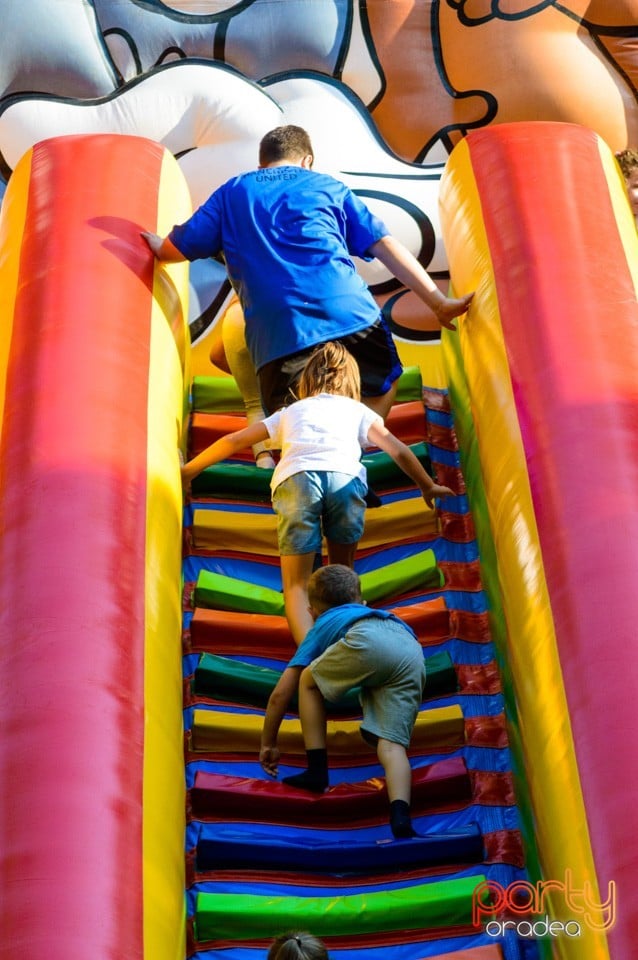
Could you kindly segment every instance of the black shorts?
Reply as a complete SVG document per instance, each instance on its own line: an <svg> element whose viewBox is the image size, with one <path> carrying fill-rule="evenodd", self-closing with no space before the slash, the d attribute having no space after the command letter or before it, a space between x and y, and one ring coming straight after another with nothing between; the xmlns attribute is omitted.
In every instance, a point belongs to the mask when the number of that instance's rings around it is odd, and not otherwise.
<svg viewBox="0 0 638 960"><path fill-rule="evenodd" d="M381 316L376 323L360 331L335 339L346 347L356 360L359 368L361 379L362 397L372 397L383 396L402 373L402 366L388 324ZM294 391L306 361L319 344L315 344L303 350L269 362L258 371L258 376L263 408L268 415L296 399Z"/></svg>

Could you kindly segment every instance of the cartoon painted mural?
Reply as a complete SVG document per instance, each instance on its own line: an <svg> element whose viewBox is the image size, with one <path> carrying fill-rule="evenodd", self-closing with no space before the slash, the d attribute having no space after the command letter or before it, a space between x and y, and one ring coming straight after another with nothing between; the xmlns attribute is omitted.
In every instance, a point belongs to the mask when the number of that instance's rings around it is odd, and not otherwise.
<svg viewBox="0 0 638 960"><path fill-rule="evenodd" d="M633 681L636 667L625 658L636 616L621 573L632 567L631 550L616 546L636 515L623 478L634 478L637 243L613 152L638 144L638 0L0 0L0 335L1 705L0 790L8 812L1 825L0 959L264 960L272 937L303 919L340 960L626 960L637 914L614 893L632 888L631 822L607 784L620 791L624 769L612 749L633 719L626 697L607 727L596 722L616 672ZM178 567L181 499L176 449L184 443L184 387L193 383L190 453L238 423L244 413L223 352L223 317L237 307L221 263L204 261L163 271L137 242L140 228L165 232L230 176L256 166L257 143L267 130L288 122L309 129L317 167L348 183L447 291L450 281L478 293L461 335L442 338L436 319L377 262L358 265L391 324L403 363L412 367L391 417L398 436L430 455L438 477L459 492L443 510L424 512L375 452L365 462L384 503L370 514L358 563L371 602L395 608L416 628L433 680L417 725L413 757L416 839L397 845L383 831L384 785L373 755L361 754L350 712L331 721L334 789L314 802L264 780L256 758L263 694L290 654L267 488L246 455L204 479L185 510L183 597ZM473 900L477 885L537 892L540 877L555 881L547 909L565 922L583 920L582 900L565 916L566 870L606 907L575 939L486 933L489 912ZM595 495L584 481L593 438L613 470L599 522ZM604 330L622 329L597 352L597 302L606 298ZM208 602L219 576L237 592L232 604ZM292 772L304 747L291 719L287 748ZM186 730L186 817L183 808L182 705ZM585 252L578 237L583 223L599 245ZM587 392L592 368L603 414ZM587 346L569 350L586 320ZM588 264L586 285L566 264ZM555 302L569 317L556 334Z"/></svg>

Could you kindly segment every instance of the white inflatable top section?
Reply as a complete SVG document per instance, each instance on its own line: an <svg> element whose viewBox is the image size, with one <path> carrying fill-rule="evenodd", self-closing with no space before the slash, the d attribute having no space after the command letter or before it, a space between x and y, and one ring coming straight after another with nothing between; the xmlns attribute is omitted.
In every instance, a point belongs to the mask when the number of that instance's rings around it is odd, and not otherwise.
<svg viewBox="0 0 638 960"><path fill-rule="evenodd" d="M310 133L315 151L315 168L330 173L346 182L417 256L425 245L434 246L428 269L445 272L447 265L439 230L438 193L443 164L417 166L398 159L384 146L362 102L343 84L328 77L306 74L290 75L257 85L223 64L177 61L158 69L103 98L83 102L49 97L16 98L0 107L0 143L5 162L11 169L35 142L59 135L97 133L135 135L158 141L177 156L188 183L195 208L218 186L235 174L256 167L259 140L270 128L291 122L305 127ZM381 264L361 265L361 271L368 284L378 284L389 278Z"/></svg>

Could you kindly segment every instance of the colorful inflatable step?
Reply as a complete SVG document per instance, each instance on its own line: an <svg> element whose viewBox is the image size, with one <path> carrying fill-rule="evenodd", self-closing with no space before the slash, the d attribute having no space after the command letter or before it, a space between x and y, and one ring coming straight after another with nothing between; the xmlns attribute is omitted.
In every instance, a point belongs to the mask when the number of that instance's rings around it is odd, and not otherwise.
<svg viewBox="0 0 638 960"><path fill-rule="evenodd" d="M194 672L192 688L194 695L212 698L219 701L246 704L257 707L265 707L272 691L282 674L277 670L207 653L203 653ZM426 682L425 699L454 692L458 685L456 672L449 653L443 651L425 658L426 670ZM337 703L325 703L329 712L359 711L358 691L354 689ZM296 709L296 700L290 709Z"/></svg>
<svg viewBox="0 0 638 960"><path fill-rule="evenodd" d="M261 469L253 463L246 462L242 463L225 461L207 468L192 481L191 488L193 496L211 496L233 500L246 500L258 502L270 502L271 497L270 484L272 476L272 470ZM362 456L362 462L366 469L368 485L378 493L386 489L410 486L412 482L387 453L379 450ZM427 446L424 442L411 445L411 450L424 467L427 472L433 472Z"/></svg>
<svg viewBox="0 0 638 960"><path fill-rule="evenodd" d="M195 411L191 417L189 437L189 452L191 457L196 455L219 438L227 434L244 428L247 424L246 417L242 415L201 413ZM419 443L428 440L427 436L423 402L420 399L394 405L386 420L386 426L397 437L407 444ZM252 462L253 458L252 451L248 448L239 454Z"/></svg>
<svg viewBox="0 0 638 960"><path fill-rule="evenodd" d="M195 930L197 941L271 938L288 929L310 929L318 937L358 935L390 931L458 927L472 924L472 892L486 877L479 875L457 879L438 881L385 891L375 891L336 897L303 897L269 896L234 893L199 893L196 898Z"/></svg>
<svg viewBox="0 0 638 960"><path fill-rule="evenodd" d="M269 659L288 661L296 649L289 630L287 622L283 616L197 607L192 616L185 640L186 646L195 651L204 651L222 655L253 656L267 655ZM391 608L394 613L410 625L423 645L442 643L451 636L450 615L443 597L438 597L431 600L421 601L405 606ZM455 615L455 635L463 639L475 639L476 629L463 631L463 625Z"/></svg>
<svg viewBox="0 0 638 960"><path fill-rule="evenodd" d="M220 413L235 413L244 410L243 399L235 380L232 376L212 376L198 375L193 378L192 385L192 409L197 412ZM404 368L398 382L395 402L400 403L422 399L423 389L421 370L418 366L409 366Z"/></svg>
<svg viewBox="0 0 638 960"><path fill-rule="evenodd" d="M193 602L196 607L202 606L233 610L270 616L283 616L284 612L283 594L279 591L247 581L203 569L199 574L193 596Z"/></svg>
<svg viewBox="0 0 638 960"><path fill-rule="evenodd" d="M420 865L480 862L484 856L483 838L477 823L445 833L435 833L387 843L379 843L377 839L356 840L356 830L349 835L332 839L327 835L316 838L302 834L294 837L277 837L252 831L246 836L235 830L215 824L203 827L197 843L196 865L198 870L261 870L342 873L398 871Z"/></svg>
<svg viewBox="0 0 638 960"><path fill-rule="evenodd" d="M232 511L213 506L206 508L194 508L190 534L193 552L218 551L235 551L273 557L278 556L277 532L277 518L272 510L239 509ZM392 530L393 542L420 540L436 536L439 531L439 523L435 511L427 506L421 497L410 495L366 511L364 532L360 542L360 549L374 549L387 545L388 530Z"/></svg>
<svg viewBox="0 0 638 960"><path fill-rule="evenodd" d="M284 610L282 593L267 587L256 585L246 581L203 569L199 574L193 596L194 605L269 615L283 615ZM444 577L438 566L434 552L428 549L364 573L360 577L362 596L367 603L372 604L390 596L397 596L418 588L439 587L444 584ZM238 514L227 514L229 526Z"/></svg>
<svg viewBox="0 0 638 960"><path fill-rule="evenodd" d="M232 819L306 826L346 825L386 819L388 802L385 779L378 777L354 783L341 783L331 787L321 796L290 787L278 781L214 774L201 769L196 771L189 797L192 814L196 818ZM466 764L462 757L452 757L413 769L412 806L414 815L422 815L445 806L463 807L472 800L472 785Z"/></svg>
<svg viewBox="0 0 638 960"><path fill-rule="evenodd" d="M230 713L196 708L193 712L193 719L190 737L191 749L196 752L231 753L250 753L258 756L263 719L262 715ZM417 718L410 747L415 751L422 752L459 746L465 740L465 727L463 713L458 704L421 711ZM334 757L357 759L357 763L376 755L361 738L359 722L350 720L328 720L327 742L329 754ZM305 752L299 719L284 719L280 727L279 742L282 755L303 756Z"/></svg>

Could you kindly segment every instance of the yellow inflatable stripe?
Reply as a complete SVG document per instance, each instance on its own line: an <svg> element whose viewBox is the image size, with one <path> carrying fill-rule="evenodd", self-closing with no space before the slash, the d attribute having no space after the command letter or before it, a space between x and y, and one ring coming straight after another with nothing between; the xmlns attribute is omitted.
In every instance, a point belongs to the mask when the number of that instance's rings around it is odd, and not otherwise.
<svg viewBox="0 0 638 960"><path fill-rule="evenodd" d="M277 519L274 513L258 513L218 510L195 509L193 513L192 542L194 549L219 550L229 550L278 557L277 534ZM365 528L359 547L363 549L375 548L388 543L388 530L392 530L392 542L417 538L427 539L438 534L438 517L435 511L428 508L420 497L397 501L366 511Z"/></svg>
<svg viewBox="0 0 638 960"><path fill-rule="evenodd" d="M263 715L228 713L214 710L194 709L191 745L194 751L225 753L259 753ZM465 736L463 712L458 705L421 711L418 716L411 742L411 749L420 751L462 745ZM360 736L360 721L353 720L345 721L329 720L327 725L328 737L328 750L330 755L350 757L370 750ZM305 752L299 719L286 719L282 722L279 738L279 746L283 753L302 756Z"/></svg>
<svg viewBox="0 0 638 960"><path fill-rule="evenodd" d="M20 255L28 204L28 184L31 175L32 149L20 159L13 173L2 202L0 222L0 249L3 253L0 269L3 281L0 285L0 316L2 320L0 327L0 423L4 423L4 412L6 393L6 372L13 329L13 320L20 273Z"/></svg>
<svg viewBox="0 0 638 960"><path fill-rule="evenodd" d="M183 323L186 337L188 282L184 265L172 266L170 285L162 268L156 267L152 307L148 409L146 569L154 571L145 588L145 717L143 825L144 861L144 953L146 960L180 960L185 954L184 856L183 837L185 825L183 755L183 731L174 718L182 716L181 651L181 598L180 593L182 492L177 453L182 430L181 412L184 407L183 361L174 334L176 324ZM163 231L172 216L185 220L191 210L186 183L173 157L167 152L163 160L159 191L158 233ZM175 419L175 432L166 432L166 424Z"/></svg>
<svg viewBox="0 0 638 960"><path fill-rule="evenodd" d="M630 207L626 200L626 189L623 177L612 155L604 142L598 137L598 146L602 168L609 185L609 197L619 229L621 240L627 254L627 264L633 280L634 287L638 292L638 233L633 215ZM620 181L621 190L617 190Z"/></svg>
<svg viewBox="0 0 638 960"><path fill-rule="evenodd" d="M440 389L447 389L448 381L442 354L440 340L424 341L414 341L404 340L395 333L394 335L395 345L401 361L404 367L417 366L421 369L423 381L429 388Z"/></svg>
<svg viewBox="0 0 638 960"><path fill-rule="evenodd" d="M442 197L446 241L456 288L477 290L474 307L459 329L467 377L476 406L477 436L503 595L504 612L509 636L508 655L514 684L528 785L535 817L538 846L545 879L563 881L568 870L578 881L585 877L596 887L596 876L558 653L553 619L546 582L502 331L498 299L479 197L466 141L457 146L448 166ZM584 927L578 940L562 939L560 960L607 960L606 937ZM511 436L519 437L516 453L512 456ZM524 579L520 577L522 556L524 560Z"/></svg>

